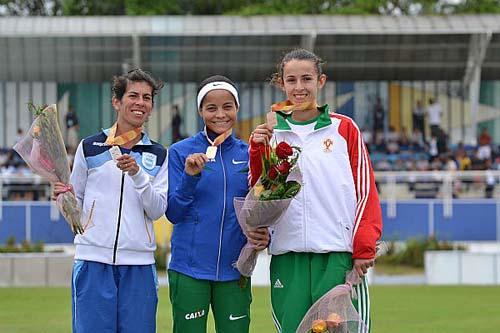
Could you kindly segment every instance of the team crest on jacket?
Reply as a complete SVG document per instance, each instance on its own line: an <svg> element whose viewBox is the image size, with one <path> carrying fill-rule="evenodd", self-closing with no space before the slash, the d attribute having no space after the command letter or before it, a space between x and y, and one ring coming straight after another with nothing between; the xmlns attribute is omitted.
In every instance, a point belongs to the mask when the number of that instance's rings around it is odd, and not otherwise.
<svg viewBox="0 0 500 333"><path fill-rule="evenodd" d="M328 138L323 141L323 148L324 152L328 153L332 152L333 146L333 141L329 138Z"/></svg>
<svg viewBox="0 0 500 333"><path fill-rule="evenodd" d="M142 163L144 167L148 170L152 170L155 167L157 159L157 156L154 154L146 152L145 151L142 155Z"/></svg>

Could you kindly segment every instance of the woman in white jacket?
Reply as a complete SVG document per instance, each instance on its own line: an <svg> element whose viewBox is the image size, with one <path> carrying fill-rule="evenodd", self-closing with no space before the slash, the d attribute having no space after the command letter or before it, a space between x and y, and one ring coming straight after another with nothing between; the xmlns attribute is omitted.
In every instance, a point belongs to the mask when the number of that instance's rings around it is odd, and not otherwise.
<svg viewBox="0 0 500 333"><path fill-rule="evenodd" d="M112 103L117 115L117 121L112 127L81 141L77 149L70 185L55 183L54 196L71 189L82 207L82 224L85 230L83 234L75 236L76 249L72 285L73 332L147 332L154 333L156 329L157 283L154 255L156 246L152 222L164 214L167 207L167 153L163 146L150 140L141 128L152 111L154 96L163 85L146 73L138 69L114 78L112 89Z"/></svg>
<svg viewBox="0 0 500 333"><path fill-rule="evenodd" d="M250 137L250 176L252 185L256 182L262 170L261 155L270 141L277 142L285 141L291 145L302 147L298 163L303 175L303 186L277 225L271 229L271 242L269 248L272 255L271 268L271 297L274 320L279 333L293 333L312 304L334 286L344 283L347 272L354 267L361 277L374 263L376 241L380 238L382 225L381 211L372 169L367 151L358 128L351 118L335 113L330 113L328 105L317 106L318 91L325 85L326 76L322 71L322 62L315 54L303 49L295 49L286 54L277 66L277 71L272 81L286 93L289 105L294 105L291 113L276 112L277 125L272 128L267 124L259 125ZM359 300L354 304L358 309L363 320L369 326L369 305L367 285L365 281L358 287Z"/></svg>

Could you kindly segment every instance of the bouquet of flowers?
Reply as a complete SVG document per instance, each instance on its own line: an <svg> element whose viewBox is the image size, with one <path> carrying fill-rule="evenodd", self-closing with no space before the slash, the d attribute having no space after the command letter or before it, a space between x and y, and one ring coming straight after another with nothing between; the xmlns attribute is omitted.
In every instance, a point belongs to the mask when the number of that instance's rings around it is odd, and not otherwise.
<svg viewBox="0 0 500 333"><path fill-rule="evenodd" d="M361 279L356 271L352 270L347 276L345 284L339 285L333 288L314 303L304 317L295 333L367 333L368 330L352 303L352 299L357 297L353 287L361 282Z"/></svg>
<svg viewBox="0 0 500 333"><path fill-rule="evenodd" d="M32 104L29 104L29 109L36 117L26 136L24 137L13 147L26 162L31 169L39 175L47 178L52 182L60 182L68 184L70 179L70 171L67 154L61 132L58 123L58 117L56 105L52 105L44 107L36 107ZM70 226L74 234L82 234L84 230L80 222L81 210L73 193L67 192L59 195L57 199L57 206Z"/></svg>
<svg viewBox="0 0 500 333"><path fill-rule="evenodd" d="M266 146L262 156L262 173L257 183L249 192L245 198L234 198L234 204L238 220L243 231L246 234L250 228L267 227L275 224L286 210L295 196L300 191L302 178L297 163L301 149L299 147L291 146L287 143L283 141L274 146ZM238 259L235 265L243 277L250 277L256 265L257 251L253 248L251 244L247 243L242 250Z"/></svg>

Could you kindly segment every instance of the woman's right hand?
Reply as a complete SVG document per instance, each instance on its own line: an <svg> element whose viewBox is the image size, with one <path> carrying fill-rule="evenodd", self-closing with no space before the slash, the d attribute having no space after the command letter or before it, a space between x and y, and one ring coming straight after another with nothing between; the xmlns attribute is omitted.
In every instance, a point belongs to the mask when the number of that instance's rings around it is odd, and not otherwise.
<svg viewBox="0 0 500 333"><path fill-rule="evenodd" d="M73 193L74 195L74 190L72 185L70 184L65 184L61 182L54 182L53 185L52 200L57 200L57 197L61 194L69 191Z"/></svg>
<svg viewBox="0 0 500 333"><path fill-rule="evenodd" d="M185 162L185 171L188 175L192 176L196 176L197 175L202 171L208 159L205 153L194 153L194 154L188 155Z"/></svg>
<svg viewBox="0 0 500 333"><path fill-rule="evenodd" d="M250 139L253 143L258 144L263 144L268 145L272 136L273 132L273 128L271 127L266 123L265 123L256 127L252 133Z"/></svg>

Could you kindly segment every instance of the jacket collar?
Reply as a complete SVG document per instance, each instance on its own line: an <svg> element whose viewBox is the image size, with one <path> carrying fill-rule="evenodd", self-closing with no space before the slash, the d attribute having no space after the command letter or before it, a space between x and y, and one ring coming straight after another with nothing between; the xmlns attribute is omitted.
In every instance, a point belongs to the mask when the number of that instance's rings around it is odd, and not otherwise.
<svg viewBox="0 0 500 333"><path fill-rule="evenodd" d="M332 124L329 113L329 107L327 103L322 106L318 106L317 109L320 113L316 120L316 124L313 130L317 130L328 126ZM277 124L273 129L285 131L290 131L291 129L287 121L286 121L288 117L291 117L291 115L287 115L281 112L277 112Z"/></svg>

